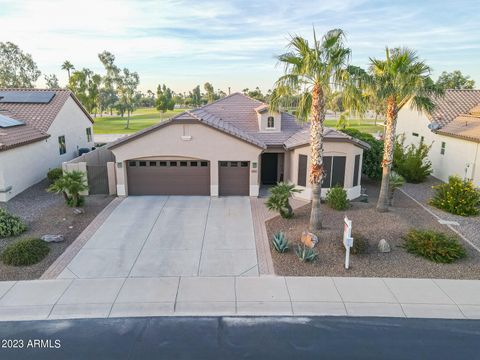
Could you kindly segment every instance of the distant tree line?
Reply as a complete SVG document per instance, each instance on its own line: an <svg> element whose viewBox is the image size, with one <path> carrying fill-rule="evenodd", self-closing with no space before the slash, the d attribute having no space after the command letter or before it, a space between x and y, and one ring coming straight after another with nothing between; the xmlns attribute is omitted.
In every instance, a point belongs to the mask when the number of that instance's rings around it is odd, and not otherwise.
<svg viewBox="0 0 480 360"><path fill-rule="evenodd" d="M163 113L176 107L197 107L210 103L228 95L224 90L215 89L211 82L205 82L202 89L199 84L187 92L175 92L164 84L158 85L155 92L150 90L144 93L138 90L140 79L138 73L116 65L114 55L108 51L104 51L97 55L104 68L104 74L98 74L87 68L76 69L72 63L66 59L60 68L68 73L68 82L66 86L74 93L89 112L95 116L107 113L111 115L115 112L121 116L127 118L126 127L129 128L130 114L139 107L154 107ZM0 42L0 88L28 88L33 87L42 74L31 55L22 51L18 46L10 42ZM472 89L476 86L474 80L458 71L449 72L443 72L435 83L437 87L444 89ZM352 108L351 104L345 104L345 100L339 92L328 93L326 104L327 109L340 114L340 119L344 120L351 115L346 109ZM284 111L294 112L301 100L301 96L293 90L291 94L283 94L280 105ZM254 90L246 88L242 91L245 95L263 102L270 103L271 98L276 94L271 89L264 93L257 86ZM61 88L56 74L44 74L46 87L52 89ZM368 106L376 115L385 114L385 104L381 102L376 102L373 97Z"/></svg>

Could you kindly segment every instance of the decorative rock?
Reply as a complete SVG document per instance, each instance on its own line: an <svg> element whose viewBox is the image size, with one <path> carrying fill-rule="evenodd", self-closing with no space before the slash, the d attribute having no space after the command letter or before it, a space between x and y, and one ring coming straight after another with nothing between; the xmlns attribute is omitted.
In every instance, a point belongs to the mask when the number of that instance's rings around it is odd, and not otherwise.
<svg viewBox="0 0 480 360"><path fill-rule="evenodd" d="M382 253L387 253L391 251L390 245L389 244L385 239L381 239L378 244L378 250Z"/></svg>
<svg viewBox="0 0 480 360"><path fill-rule="evenodd" d="M303 231L302 234L301 238L301 242L306 246L310 248L313 248L318 242L318 237L314 234L307 231Z"/></svg>
<svg viewBox="0 0 480 360"><path fill-rule="evenodd" d="M79 208L75 208L74 207L73 212L75 215L83 214L85 211L83 209Z"/></svg>
<svg viewBox="0 0 480 360"><path fill-rule="evenodd" d="M64 240L64 236L62 235L43 235L40 239L46 242L63 242Z"/></svg>

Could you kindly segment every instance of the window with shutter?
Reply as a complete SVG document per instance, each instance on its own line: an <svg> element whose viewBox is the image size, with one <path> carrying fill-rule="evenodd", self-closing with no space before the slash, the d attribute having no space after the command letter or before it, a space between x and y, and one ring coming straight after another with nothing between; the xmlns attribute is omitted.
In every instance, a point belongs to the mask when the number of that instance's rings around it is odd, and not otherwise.
<svg viewBox="0 0 480 360"><path fill-rule="evenodd" d="M308 157L305 155L299 155L298 164L298 172L297 185L306 187L307 166L307 161Z"/></svg>
<svg viewBox="0 0 480 360"><path fill-rule="evenodd" d="M355 158L354 171L353 182L353 186L357 186L359 185L360 171L360 155L356 155Z"/></svg>

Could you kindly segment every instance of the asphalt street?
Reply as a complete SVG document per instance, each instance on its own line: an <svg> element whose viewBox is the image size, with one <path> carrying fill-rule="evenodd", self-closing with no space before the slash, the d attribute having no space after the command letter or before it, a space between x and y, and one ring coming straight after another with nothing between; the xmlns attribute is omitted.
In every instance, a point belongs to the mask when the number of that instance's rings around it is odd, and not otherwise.
<svg viewBox="0 0 480 360"><path fill-rule="evenodd" d="M0 336L1 340L0 359L176 359L374 359L480 359L480 321L469 320L327 317L157 317L153 318L125 318L8 322L0 322Z"/></svg>

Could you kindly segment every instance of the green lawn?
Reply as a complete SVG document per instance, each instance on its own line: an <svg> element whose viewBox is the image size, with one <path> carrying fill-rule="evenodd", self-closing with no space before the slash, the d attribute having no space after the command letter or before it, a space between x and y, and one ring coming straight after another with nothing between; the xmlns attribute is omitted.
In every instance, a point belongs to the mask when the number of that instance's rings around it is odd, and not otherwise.
<svg viewBox="0 0 480 360"><path fill-rule="evenodd" d="M177 109L163 113L160 112L154 108L140 108L131 114L129 129L124 129L128 118L117 116L106 116L94 118L94 134L126 134L133 133L142 129L148 127L161 121L167 119L184 111L184 109Z"/></svg>
<svg viewBox="0 0 480 360"><path fill-rule="evenodd" d="M383 132L383 126L379 125L383 122L381 120L377 120L377 124L376 126L374 120L366 119L352 119L347 124L346 128L353 128L358 130L362 132L373 134L377 132ZM336 129L337 120L333 120L329 119L330 120L325 120L325 126Z"/></svg>
<svg viewBox="0 0 480 360"><path fill-rule="evenodd" d="M127 121L126 117L112 116L96 117L94 125L94 134L130 134L169 118L184 111L184 109L177 109L163 113L160 112L154 108L138 108L131 116L129 129L124 129ZM376 126L373 120L361 119L351 119L347 127L358 129L360 131L370 133L383 132L383 127L378 124L381 124L381 120L378 121ZM325 120L325 126L333 128L336 128L337 120Z"/></svg>

